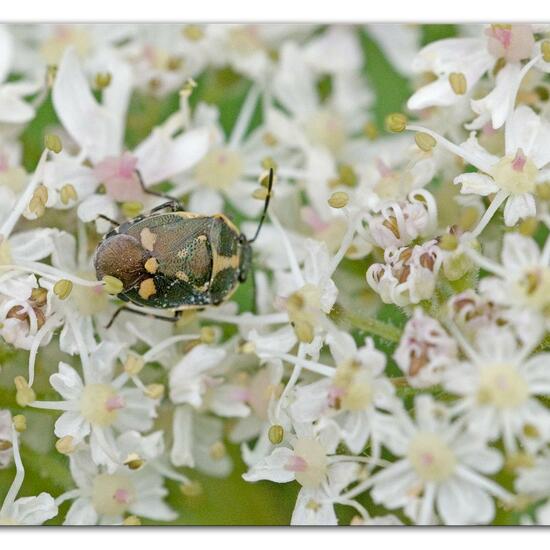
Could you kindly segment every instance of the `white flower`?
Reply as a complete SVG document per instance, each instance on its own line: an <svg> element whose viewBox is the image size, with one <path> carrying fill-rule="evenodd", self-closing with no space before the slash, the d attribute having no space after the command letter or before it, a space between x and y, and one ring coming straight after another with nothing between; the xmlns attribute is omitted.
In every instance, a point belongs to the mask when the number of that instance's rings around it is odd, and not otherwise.
<svg viewBox="0 0 550 550"><path fill-rule="evenodd" d="M446 390L461 397L453 406L453 411L461 417L468 427L469 432L492 442L501 436L507 453L513 453L518 450L518 442L524 448L531 450L538 448L550 440L550 413L536 397L548 393L550 386L550 354L541 353L530 356L540 337L534 338L528 343L519 342L510 326L490 326L479 331L475 343L471 345L454 329L453 333L468 360L457 362L446 368L443 384Z"/></svg>
<svg viewBox="0 0 550 550"><path fill-rule="evenodd" d="M550 302L550 242L548 238L542 252L534 240L516 233L508 233L504 237L500 264L475 252L470 252L473 259L481 267L491 272L494 276L483 278L479 284L480 292L494 303L504 306L531 310L535 314L543 314L548 324L548 318Z"/></svg>
<svg viewBox="0 0 550 550"><path fill-rule="evenodd" d="M432 237L437 227L437 207L434 197L427 191L422 189L409 193L407 202L401 203L394 202L382 207L379 215L372 216L368 222L369 234L374 243L381 248L396 247L408 245L418 238Z"/></svg>
<svg viewBox="0 0 550 550"><path fill-rule="evenodd" d="M10 486L0 509L0 525L40 525L57 515L58 509L54 499L47 493L43 492L36 496L17 498L19 492L24 480L25 471L21 459L19 448L18 435L15 428L11 427L10 439L12 444L13 454L13 458L16 468L16 474L11 486Z"/></svg>
<svg viewBox="0 0 550 550"><path fill-rule="evenodd" d="M6 409L4 410L0 410L0 469L6 468L11 463L12 457L12 445L11 441L12 433L12 419L11 412Z"/></svg>
<svg viewBox="0 0 550 550"><path fill-rule="evenodd" d="M442 261L442 255L436 241L432 240L420 245L399 248L393 247L386 248L384 252L384 264L376 263L369 266L366 276L368 284L377 292L385 303L393 303L401 306L418 303L422 300L430 299L435 289L436 280Z"/></svg>
<svg viewBox="0 0 550 550"><path fill-rule="evenodd" d="M279 483L285 483L296 480L302 487L298 495L292 519L292 525L336 525L337 521L333 507L336 502L355 506L351 500L339 498L342 490L358 478L358 467L353 457L344 458L333 455L335 448L335 440L325 440L315 437L311 426L296 424L296 436L289 437L289 447L283 446L275 448L271 454L255 463L243 477L246 481L254 482L265 479Z"/></svg>
<svg viewBox="0 0 550 550"><path fill-rule="evenodd" d="M114 362L121 349L121 345L102 342L90 356L81 355L83 366L83 379L70 365L60 362L58 372L50 377L50 384L65 399L61 401L33 401L32 407L66 411L56 420L55 433L58 438L69 437L74 446L89 436L91 454L97 464L107 466L111 471L119 462L117 446L114 436L115 430L119 433L128 430L146 431L152 427L157 401L144 395L144 388L130 388L124 387L129 377L125 372L113 379Z"/></svg>
<svg viewBox="0 0 550 550"><path fill-rule="evenodd" d="M419 73L428 72L435 73L437 80L421 88L408 100L408 108L413 109L422 109L433 105L448 106L462 100L463 95L456 93L450 82L450 75L461 74L465 78L467 92L470 97L481 77L494 66L498 59L503 59L506 64L499 72L493 92L481 101L472 101L472 108L478 113L485 112L476 123L476 128L483 126L487 120L491 120L493 128L499 128L503 124L509 110L513 105L515 93L515 84L522 69L520 61L531 58L534 44L533 31L530 25L518 24L514 25L492 25L482 29L484 37L450 38L430 43L419 52L413 63L413 71Z"/></svg>
<svg viewBox="0 0 550 550"><path fill-rule="evenodd" d="M176 466L185 466L194 468L208 475L219 477L227 477L233 468L232 460L227 454L223 438L223 424L220 419L210 415L202 414L196 411L190 405L179 405L174 408L173 427L173 443L170 455L171 462Z"/></svg>
<svg viewBox="0 0 550 550"><path fill-rule="evenodd" d="M381 452L382 436L378 424L380 410L386 410L391 407L394 390L390 381L384 376L385 356L375 348L371 339L366 340L364 346L357 348L352 337L345 332L333 332L326 338L337 366L332 377L326 377L310 384L303 384L295 387L295 396L289 411L298 422L309 422L321 420L320 425L325 421L335 422L340 436L352 453L360 454L369 440L371 444L371 453L374 458L378 458Z"/></svg>
<svg viewBox="0 0 550 550"><path fill-rule="evenodd" d="M547 174L546 166L550 161L550 155L547 145L550 134L550 123L537 115L528 107L523 105L508 113L505 122L505 154L501 157L493 155L480 146L474 134L464 143L458 146L432 131L416 125L409 125L408 129L428 132L438 143L474 166L479 172L464 173L454 178L454 183L461 184L461 193L470 193L485 196L497 193L474 233L479 234L505 199L504 218L506 225L512 226L520 219L536 215L535 190L538 183L546 180Z"/></svg>
<svg viewBox="0 0 550 550"><path fill-rule="evenodd" d="M507 500L511 497L506 491L485 476L497 472L503 463L497 450L486 447L482 440L465 431L462 422L449 423L449 416L443 405L435 402L429 395L415 397L415 422L403 412L396 414L388 420L385 444L398 459L372 476L365 485L372 485L371 497L376 501L391 509L400 508L417 524L431 524L435 521L434 508L442 522L448 525L487 524L494 518L495 506L492 496Z"/></svg>
<svg viewBox="0 0 550 550"><path fill-rule="evenodd" d="M92 452L84 445L70 455L70 463L71 473L78 488L60 496L59 501L75 499L65 517L64 525L112 525L122 523L125 514L132 514L159 521L172 521L178 516L163 500L168 491L163 487L163 477L153 468L147 465L136 470L123 466L109 472L98 467L92 457Z"/></svg>
<svg viewBox="0 0 550 550"><path fill-rule="evenodd" d="M406 376L409 383L414 387L425 387L437 384L441 381L443 371L447 365L456 360L458 350L455 340L450 337L437 320L425 314L421 308L416 308L411 319L406 324L398 347L393 356L397 364Z"/></svg>

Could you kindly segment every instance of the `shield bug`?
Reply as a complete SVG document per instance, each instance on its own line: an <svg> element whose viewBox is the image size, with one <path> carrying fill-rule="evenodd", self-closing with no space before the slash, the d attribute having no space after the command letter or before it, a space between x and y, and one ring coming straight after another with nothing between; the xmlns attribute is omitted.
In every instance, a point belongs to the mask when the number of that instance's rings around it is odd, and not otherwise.
<svg viewBox="0 0 550 550"><path fill-rule="evenodd" d="M251 267L252 257L251 245L257 239L268 210L274 176L273 169L270 169L263 212L254 236L249 240L224 214L204 215L185 211L180 203L174 199L158 206L149 212L120 224L101 215L115 227L105 235L95 251L94 264L98 281L107 276L116 277L122 284L122 290L116 296L124 301L135 305L175 311L173 317L152 315L157 318L173 321L178 319L183 310L196 309L218 305L230 298L240 283L246 280ZM125 310L144 315L150 314L123 305L115 313L107 326L111 325L118 314ZM169 197L147 190L138 172L139 183L147 193Z"/></svg>

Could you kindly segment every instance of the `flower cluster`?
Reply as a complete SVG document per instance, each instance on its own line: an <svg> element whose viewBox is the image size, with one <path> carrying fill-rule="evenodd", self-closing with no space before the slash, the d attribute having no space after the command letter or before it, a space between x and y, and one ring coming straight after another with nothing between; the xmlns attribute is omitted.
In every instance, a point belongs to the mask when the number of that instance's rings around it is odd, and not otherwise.
<svg viewBox="0 0 550 550"><path fill-rule="evenodd" d="M210 476L221 486L228 477L264 499L261 480L300 487L293 501L267 501L260 520L246 504L250 523L267 523L280 516L295 525L550 523L550 86L550 26L525 24L470 25L452 29L449 37L430 41L427 27L399 25L333 26L273 24L67 25L0 26L0 439L0 524L133 525L142 523L191 523L187 516ZM177 322L168 322L170 311L134 306L120 310L123 281L113 276L97 277L93 253L112 226L148 213L174 196L192 213L228 215L250 240L263 211L268 173L276 174L267 219L253 245L253 268L232 297L218 305L180 311ZM384 86L389 76L412 92L392 114L385 110ZM376 87L367 52L386 58L390 65ZM224 501L227 524L240 496L219 490L214 497ZM152 274L161 268L153 256L143 265ZM154 286L139 293L145 301L158 290ZM155 243L141 234L143 246L152 251ZM159 251L172 254L158 233Z"/></svg>

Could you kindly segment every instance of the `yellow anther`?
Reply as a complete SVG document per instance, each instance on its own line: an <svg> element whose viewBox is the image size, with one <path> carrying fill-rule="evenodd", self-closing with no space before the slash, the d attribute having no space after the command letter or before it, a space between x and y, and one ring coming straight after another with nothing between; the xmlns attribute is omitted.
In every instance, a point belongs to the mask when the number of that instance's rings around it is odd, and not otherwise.
<svg viewBox="0 0 550 550"><path fill-rule="evenodd" d="M54 285L53 289L54 293L59 299L64 300L69 296L71 292L73 287L73 283L69 280L65 279L61 279Z"/></svg>
<svg viewBox="0 0 550 550"><path fill-rule="evenodd" d="M206 326L201 328L200 333L200 339L203 343L210 344L214 342L216 338L216 332L214 328L210 326Z"/></svg>
<svg viewBox="0 0 550 550"><path fill-rule="evenodd" d="M139 356L135 354L128 354L124 363L124 371L131 376L137 375L142 369L144 365L143 359Z"/></svg>
<svg viewBox="0 0 550 550"><path fill-rule="evenodd" d="M27 429L27 425L26 418L24 415L20 414L19 415L15 415L13 418L13 422L15 430L20 433L25 431Z"/></svg>
<svg viewBox="0 0 550 550"><path fill-rule="evenodd" d="M51 89L53 87L57 73L58 67L55 65L49 65L47 66L46 75L46 81L47 87Z"/></svg>
<svg viewBox="0 0 550 550"><path fill-rule="evenodd" d="M150 384L146 387L145 394L146 396L152 399L161 399L164 395L165 390L165 386L162 384Z"/></svg>
<svg viewBox="0 0 550 550"><path fill-rule="evenodd" d="M541 45L541 51L543 58L544 62L550 62L550 41L548 40L544 40Z"/></svg>
<svg viewBox="0 0 550 550"><path fill-rule="evenodd" d="M338 178L340 183L348 187L355 187L358 182L358 178L356 173L352 165L348 164L340 164L338 168Z"/></svg>
<svg viewBox="0 0 550 550"><path fill-rule="evenodd" d="M267 198L268 190L264 187L260 187L253 192L252 195L253 198L263 201Z"/></svg>
<svg viewBox="0 0 550 550"><path fill-rule="evenodd" d="M29 210L38 218L44 215L45 211L45 204L39 196L33 195L29 203Z"/></svg>
<svg viewBox="0 0 550 550"><path fill-rule="evenodd" d="M65 205L69 204L69 202L78 200L78 195L75 188L72 184L68 183L63 186L60 191L60 198L61 202Z"/></svg>
<svg viewBox="0 0 550 550"><path fill-rule="evenodd" d="M542 182L544 183L539 183L536 187L535 192L537 196L538 197L543 200L550 200L550 182Z"/></svg>
<svg viewBox="0 0 550 550"><path fill-rule="evenodd" d="M74 440L72 436L68 435L57 440L55 444L56 450L60 453L65 455L69 455L75 451Z"/></svg>
<svg viewBox="0 0 550 550"><path fill-rule="evenodd" d="M274 445L280 444L283 440L284 436L284 427L278 424L274 425L270 426L268 433L268 437L271 443Z"/></svg>
<svg viewBox="0 0 550 550"><path fill-rule="evenodd" d="M532 236L536 233L539 223L536 217L527 217L520 223L518 229L520 234L528 237Z"/></svg>
<svg viewBox="0 0 550 550"><path fill-rule="evenodd" d="M13 446L11 441L3 439L0 439L0 452L9 450Z"/></svg>
<svg viewBox="0 0 550 550"><path fill-rule="evenodd" d="M181 90L180 91L180 95L184 97L189 97L192 93L197 84L192 78L188 78L184 84L183 85Z"/></svg>
<svg viewBox="0 0 550 550"><path fill-rule="evenodd" d="M386 117L385 123L387 130L391 132L398 133L403 132L406 128L408 122L407 118L404 114L400 113L392 113Z"/></svg>
<svg viewBox="0 0 550 550"><path fill-rule="evenodd" d="M41 185L38 185L33 194L33 196L38 198L45 204L47 203L48 199L48 190L43 184L39 184Z"/></svg>
<svg viewBox="0 0 550 550"><path fill-rule="evenodd" d="M240 346L239 347L238 351L243 354L254 354L256 349L254 343L249 341L244 343Z"/></svg>
<svg viewBox="0 0 550 550"><path fill-rule="evenodd" d="M262 137L262 140L265 145L269 147L273 147L277 145L278 141L276 137L273 133L269 132L265 132Z"/></svg>
<svg viewBox="0 0 550 550"><path fill-rule="evenodd" d="M123 291L123 284L121 280L115 277L110 275L106 275L102 279L104 283L104 288L107 293L112 295L116 295Z"/></svg>
<svg viewBox="0 0 550 550"><path fill-rule="evenodd" d="M143 210L144 204L138 201L130 201L122 203L121 209L123 213L126 218L132 218L138 216Z"/></svg>
<svg viewBox="0 0 550 550"><path fill-rule="evenodd" d="M129 515L131 516L128 516L123 520L122 525L127 526L140 526L142 525L141 521L138 517L134 515Z"/></svg>
<svg viewBox="0 0 550 550"><path fill-rule="evenodd" d="M44 143L46 148L53 152L57 154L62 151L62 142L59 136L55 134L47 134L44 139Z"/></svg>
<svg viewBox="0 0 550 550"><path fill-rule="evenodd" d="M47 291L45 288L37 287L38 288L33 288L31 292L31 299L36 305L41 306L45 304L47 300Z"/></svg>
<svg viewBox="0 0 550 550"><path fill-rule="evenodd" d="M271 169L276 170L278 166L275 160L271 157L266 157L261 161L261 165L264 170L269 170Z"/></svg>
<svg viewBox="0 0 550 550"><path fill-rule="evenodd" d="M26 379L22 376L17 376L14 378L14 382L16 389L16 401L21 407L25 407L36 400L36 395L34 391L29 387Z"/></svg>
<svg viewBox="0 0 550 550"><path fill-rule="evenodd" d="M198 25L193 24L189 24L182 29L182 33L184 37L191 41L197 41L201 40L204 36L204 32L202 28Z"/></svg>
<svg viewBox="0 0 550 550"><path fill-rule="evenodd" d="M112 80L112 76L110 72L100 72L95 75L95 85L96 89L102 90L108 87L110 84Z"/></svg>
<svg viewBox="0 0 550 550"><path fill-rule="evenodd" d="M449 74L449 83L453 91L457 95L464 95L467 90L467 81L464 73L458 72L454 72Z"/></svg>
<svg viewBox="0 0 550 550"><path fill-rule="evenodd" d="M131 470L137 470L142 467L145 463L145 460L140 457L137 453L130 453L126 458L123 463L125 465Z"/></svg>
<svg viewBox="0 0 550 550"><path fill-rule="evenodd" d="M439 246L442 250L451 251L455 250L458 246L459 242L456 236L452 234L448 233L443 235L440 240Z"/></svg>
<svg viewBox="0 0 550 550"><path fill-rule="evenodd" d="M379 134L377 126L371 121L368 122L363 125L363 133L367 138L371 140L375 140L377 138Z"/></svg>
<svg viewBox="0 0 550 550"><path fill-rule="evenodd" d="M294 330L297 337L300 342L305 343L310 343L313 341L315 333L314 328L309 322L305 321L295 321L294 324Z"/></svg>
<svg viewBox="0 0 550 550"><path fill-rule="evenodd" d="M334 192L328 200L328 204L333 208L339 209L344 207L348 204L349 200L349 195L344 192Z"/></svg>
<svg viewBox="0 0 550 550"><path fill-rule="evenodd" d="M201 484L197 481L190 481L180 485L180 490L184 496L189 497L195 497L199 496L203 493L203 489Z"/></svg>
<svg viewBox="0 0 550 550"><path fill-rule="evenodd" d="M222 459L226 456L227 450L223 442L221 441L217 441L210 446L209 451L209 455L212 459L217 461Z"/></svg>
<svg viewBox="0 0 550 550"><path fill-rule="evenodd" d="M429 134L425 132L420 132L415 135L415 141L417 145L422 151L426 152L430 152L435 146L437 142L434 137Z"/></svg>

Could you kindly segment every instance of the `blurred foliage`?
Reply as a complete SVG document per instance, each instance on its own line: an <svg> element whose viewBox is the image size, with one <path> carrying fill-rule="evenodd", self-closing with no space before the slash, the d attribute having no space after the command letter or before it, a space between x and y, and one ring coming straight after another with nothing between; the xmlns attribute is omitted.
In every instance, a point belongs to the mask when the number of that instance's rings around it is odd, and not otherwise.
<svg viewBox="0 0 550 550"><path fill-rule="evenodd" d="M235 464L233 473L226 479L205 476L192 471L184 472L202 485L202 494L194 497L184 496L175 482L167 481L169 504L180 514L174 524L189 525L285 525L289 524L299 486L296 482L283 485L269 482L247 483L240 478L245 469L238 446L227 445ZM22 435L22 453L27 475L19 496L34 495L46 490L55 497L74 487L68 468L68 459L54 451L53 423L58 414L53 411L39 411L23 410L14 403L13 376L25 374L27 355L0 344L0 408L10 408L13 414L24 413L29 419L29 431ZM366 59L364 70L376 98L371 112L379 130L383 131L384 119L389 113L402 110L412 91L408 80L397 72L383 55L381 50L365 29L357 27ZM208 71L198 79L191 101L194 106L200 101L218 105L220 111L220 121L226 133L230 133L250 84L228 68ZM178 107L178 94L173 94L161 100L136 93L131 102L127 126L126 145L131 149L147 136L152 128L167 118ZM44 136L57 121L50 98L42 106L22 135L25 169L32 171L42 151ZM42 399L55 399L59 398L47 384L48 376L56 370L60 354L47 349L40 352L37 363L37 390ZM456 35L457 28L453 25L422 25L422 44ZM378 310L377 319L401 328L407 318L397 306L387 305ZM243 285L235 296L242 310L250 310L253 302L251 285ZM495 523L502 525L519 523L519 513L498 507ZM0 503L6 494L15 474L13 466L0 471ZM372 515L388 513L371 501L367 493L358 498ZM343 271L364 275L365 264L345 260ZM391 356L396 344L375 336L374 340L378 348ZM343 524L349 523L355 512L349 507L337 506L337 512ZM506 487L511 488L513 477L505 470L496 478ZM388 375L395 376L400 374L391 357L388 361ZM59 516L48 523L61 523L69 504L64 503ZM330 90L330 81L320 83L321 95ZM360 330L353 330L358 342L368 334ZM260 124L259 108L254 116L254 124ZM160 523L144 520L144 524ZM32 430L33 421L39 430Z"/></svg>

